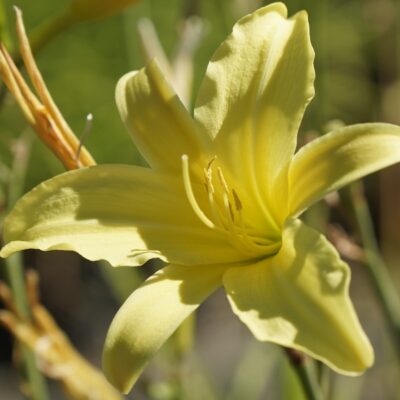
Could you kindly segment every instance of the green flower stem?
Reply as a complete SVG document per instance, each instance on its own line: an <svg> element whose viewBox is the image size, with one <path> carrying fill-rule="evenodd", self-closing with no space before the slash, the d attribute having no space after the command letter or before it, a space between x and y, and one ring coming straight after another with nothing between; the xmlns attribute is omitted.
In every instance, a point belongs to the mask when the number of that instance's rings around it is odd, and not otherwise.
<svg viewBox="0 0 400 400"><path fill-rule="evenodd" d="M287 355L291 365L299 380L303 389L305 397L309 400L323 400L323 396L322 391L318 383L317 377L312 364L311 364L304 354L296 350L288 348L284 348L285 352Z"/></svg>
<svg viewBox="0 0 400 400"><path fill-rule="evenodd" d="M379 247L375 235L370 211L364 195L364 192L362 183L356 183L351 186L350 190L359 231L365 252L365 264L384 311L388 323L394 336L395 342L400 356L400 298L394 286L386 265L380 253Z"/></svg>
<svg viewBox="0 0 400 400"><path fill-rule="evenodd" d="M8 208L10 211L15 203L23 193L26 170L28 162L32 137L31 135L25 135L16 143L16 150L11 174L10 183L7 201ZM28 300L26 292L23 264L21 253L17 253L4 260L8 281L12 291L17 311L23 318L30 318L30 312ZM45 400L49 398L47 391L46 382L37 367L33 353L26 347L22 345L22 353L28 381L30 385L32 400Z"/></svg>

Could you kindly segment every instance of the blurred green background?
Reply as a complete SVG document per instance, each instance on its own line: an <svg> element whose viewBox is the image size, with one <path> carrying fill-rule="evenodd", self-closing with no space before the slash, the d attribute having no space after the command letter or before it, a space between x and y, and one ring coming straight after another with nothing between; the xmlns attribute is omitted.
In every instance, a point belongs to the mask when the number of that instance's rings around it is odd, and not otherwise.
<svg viewBox="0 0 400 400"><path fill-rule="evenodd" d="M143 163L120 121L114 100L114 88L119 77L131 70L141 68L145 61L137 31L137 23L145 16L153 22L167 55L173 57L181 34L184 20L194 15L201 18L204 33L194 58L193 99L200 83L210 56L238 18L269 2L253 0L143 0L123 13L106 19L79 24L54 39L37 56L37 62L56 102L78 136L84 131L86 114L93 113L93 126L84 143L99 163ZM301 9L307 10L310 20L312 42L316 51L316 95L307 112L301 131L300 142L325 131L328 124L337 119L347 124L372 121L385 121L400 124L400 1L388 0L286 0L290 15ZM195 351L182 359L170 343L148 368L129 398L142 399L236 399L302 399L297 383L280 351L272 346L255 342L251 335L233 316L223 295L217 292L200 310L197 323ZM99 365L102 344L107 327L118 306L120 297L111 289L103 269L72 254L29 252L26 257L26 264L40 271L43 301L83 354ZM377 362L363 377L345 378L323 370L323 377L330 399L400 399L399 364L380 309L362 264L351 262L353 273L351 293L362 322L375 347ZM366 179L366 189L380 243L395 284L400 288L400 168L395 166ZM4 4L11 45L14 41L14 17L12 5L22 8L28 33L65 9L69 0L6 0ZM7 97L0 113L0 176L12 163L12 145L14 140L27 130L25 122L11 98ZM28 168L25 190L64 170L56 158L35 138ZM346 215L348 192L341 193L343 206L329 211L325 203L312 209L306 217L308 222L325 231L328 222L341 225L357 242L351 211ZM10 339L4 331L0 337L0 399L20 399L17 374L11 363ZM0 180L0 212L5 206L6 183ZM136 276L123 275L123 283L134 288ZM51 384L52 399L64 398L56 386ZM123 294L127 290L116 282Z"/></svg>

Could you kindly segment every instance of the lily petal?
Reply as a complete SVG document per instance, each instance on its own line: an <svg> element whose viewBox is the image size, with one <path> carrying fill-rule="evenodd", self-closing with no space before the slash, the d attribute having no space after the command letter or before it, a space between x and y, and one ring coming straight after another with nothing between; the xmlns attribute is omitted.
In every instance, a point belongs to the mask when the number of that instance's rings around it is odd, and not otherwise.
<svg viewBox="0 0 400 400"><path fill-rule="evenodd" d="M257 194L253 198L257 199L259 191L265 191L259 199L259 203L265 203L265 195L275 198L281 210L286 198L286 180L282 180L282 187L278 189L275 182L280 174L284 175L289 162L295 151L297 132L306 106L314 94L313 82L315 73L313 66L314 53L310 41L307 14L303 11L288 19L286 7L281 3L273 3L239 20L234 27L232 33L214 54L208 67L206 76L202 84L195 111L195 117L215 139L218 157L223 160L234 177L242 185L248 185L247 191ZM271 209L272 203L266 208Z"/></svg>
<svg viewBox="0 0 400 400"><path fill-rule="evenodd" d="M227 243L226 236L221 233L206 227L195 215L184 194L181 179L167 175L159 174L147 168L122 165L103 165L64 173L39 185L19 201L4 223L4 239L7 244L0 252L0 256L5 257L16 251L31 248L43 250L73 250L90 260L104 259L114 266L123 265L140 265L149 259L155 257L181 264L205 264L235 261L244 257Z"/></svg>
<svg viewBox="0 0 400 400"><path fill-rule="evenodd" d="M338 372L351 375L360 373L373 363L373 350L360 325L348 295L350 276L349 266L339 259L338 253L323 235L306 226L298 220L293 220L285 227L282 247L279 253L275 256L248 267L231 268L224 274L223 282L233 310L259 340L274 342L284 346L301 350L322 361Z"/></svg>
<svg viewBox="0 0 400 400"><path fill-rule="evenodd" d="M153 60L144 68L139 71L132 72L125 75L119 80L116 90L116 102L122 118L131 134L138 149L152 168L177 171L181 169L181 154L188 154L192 161L199 159L210 141L208 137L195 122L183 105L174 90L165 79L155 60Z"/></svg>
<svg viewBox="0 0 400 400"><path fill-rule="evenodd" d="M400 161L400 127L394 125L381 123L370 123L368 124L358 124L339 129L314 140L303 147L294 157L290 168L289 177L290 209L291 215L297 215L331 191L337 190L350 183L364 176Z"/></svg>
<svg viewBox="0 0 400 400"><path fill-rule="evenodd" d="M112 384L125 393L129 391L150 359L183 321L190 314L220 285L224 267L218 266L199 266L191 267L170 265L159 271L148 279L140 288L134 291L115 316L108 333L105 344L103 356L103 367L106 375Z"/></svg>

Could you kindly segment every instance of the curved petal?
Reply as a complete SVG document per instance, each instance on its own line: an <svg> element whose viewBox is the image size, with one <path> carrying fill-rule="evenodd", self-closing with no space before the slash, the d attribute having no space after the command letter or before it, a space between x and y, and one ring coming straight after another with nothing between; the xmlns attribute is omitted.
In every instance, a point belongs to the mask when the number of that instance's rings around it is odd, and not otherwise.
<svg viewBox="0 0 400 400"><path fill-rule="evenodd" d="M264 190L280 204L280 209L285 204L286 194L285 180L281 181L282 187L277 190L276 180L280 174L285 175L286 168L295 150L297 132L306 106L314 94L313 82L315 73L313 66L314 53L310 41L307 14L303 11L288 19L286 7L281 3L273 3L243 18L235 25L232 33L214 54L208 67L206 76L202 84L195 111L195 117L214 138L219 159L223 159L229 170L243 185L247 185L252 193ZM275 191L269 193L273 186Z"/></svg>
<svg viewBox="0 0 400 400"><path fill-rule="evenodd" d="M305 209L328 193L338 189L368 174L400 161L400 127L391 124L375 123L359 124L339 129L310 142L301 149L295 156L290 167L289 178L290 211L291 215L297 215Z"/></svg>
<svg viewBox="0 0 400 400"><path fill-rule="evenodd" d="M104 372L112 384L125 393L129 391L150 359L183 321L190 314L221 284L221 277L224 269L220 266L202 266L190 267L170 265L154 274L138 289L127 300L116 315L108 332L104 348L103 359Z"/></svg>
<svg viewBox="0 0 400 400"><path fill-rule="evenodd" d="M338 372L351 375L360 373L373 363L373 350L359 323L348 294L350 271L347 265L341 261L336 251L322 235L296 220L289 222L285 229L282 248L277 255L250 266L229 269L224 275L223 280L233 310L259 340L274 342L284 346L299 349L324 362Z"/></svg>
<svg viewBox="0 0 400 400"><path fill-rule="evenodd" d="M165 79L154 59L144 68L139 71L132 72L125 75L119 80L116 90L116 102L122 118L131 134L137 147L152 168L178 171L181 167L181 154L188 154L193 161L201 157L203 151L210 142L208 136L201 131L181 102L173 89Z"/></svg>
<svg viewBox="0 0 400 400"><path fill-rule="evenodd" d="M224 234L208 228L197 218L187 200L180 177L158 174L147 168L119 165L103 165L65 173L49 180L38 186L20 200L4 223L4 239L7 244L1 251L0 256L5 257L13 252L29 248L44 250L72 250L91 260L106 259L111 265L139 265L151 258L156 257L181 264L199 264L235 261L243 257L228 243Z"/></svg>

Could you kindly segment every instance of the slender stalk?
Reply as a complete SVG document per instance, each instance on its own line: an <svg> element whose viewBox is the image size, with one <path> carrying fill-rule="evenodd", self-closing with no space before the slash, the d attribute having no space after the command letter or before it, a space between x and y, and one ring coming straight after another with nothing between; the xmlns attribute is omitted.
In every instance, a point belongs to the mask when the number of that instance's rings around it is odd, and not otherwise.
<svg viewBox="0 0 400 400"><path fill-rule="evenodd" d="M318 383L317 377L313 367L304 354L294 349L284 348L285 352L288 357L289 361L301 384L305 395L308 400L323 400L323 396L322 391Z"/></svg>
<svg viewBox="0 0 400 400"><path fill-rule="evenodd" d="M13 295L18 313L24 318L30 318L30 312L25 287L23 264L22 256L18 253L11 256L4 261L7 276ZM28 163L30 143L31 139L26 136L16 143L18 143L10 183L7 201L8 209L11 209L18 199L23 193L26 169ZM33 400L45 400L49 399L46 383L36 364L34 356L26 347L22 345L22 354L28 381L30 386L30 395ZM32 34L32 46L34 53L43 47L52 39L72 24L71 18L66 14L45 23ZM0 89L0 106L6 92L4 84ZM16 57L16 65L21 66L22 62L20 55Z"/></svg>
<svg viewBox="0 0 400 400"><path fill-rule="evenodd" d="M389 326L395 339L395 343L400 355L400 298L394 286L387 267L381 255L374 231L373 224L369 208L365 198L362 182L359 182L352 185L350 189L354 209L359 231L365 251L365 264L379 299Z"/></svg>
<svg viewBox="0 0 400 400"><path fill-rule="evenodd" d="M39 51L44 47L52 40L61 33L66 30L75 23L75 21L70 14L66 12L49 20L45 22L33 31L29 36L30 43L33 54L37 53ZM18 51L13 51L13 58L16 65L19 69L22 67L23 61L21 55ZM7 90L4 84L0 87L0 107L4 100Z"/></svg>
<svg viewBox="0 0 400 400"><path fill-rule="evenodd" d="M22 257L20 253L17 253L4 260L7 277L12 291L17 311L22 317L27 319L31 316L25 286L24 274ZM8 209L11 209L23 192L26 170L28 162L32 137L24 135L17 143L11 176L7 202ZM33 400L44 400L48 399L47 389L45 381L37 367L34 356L25 346L22 346L22 353L27 376L31 391L30 395Z"/></svg>

